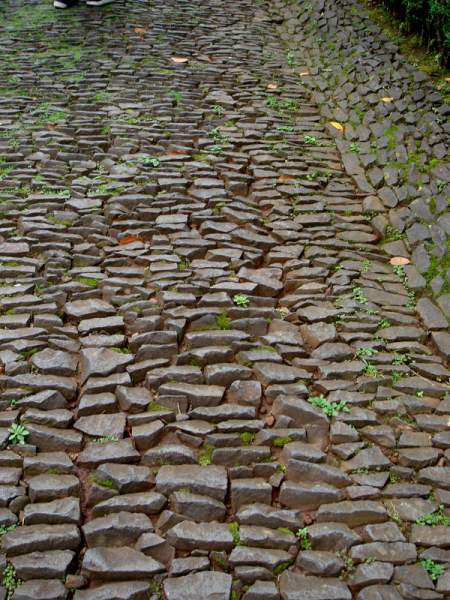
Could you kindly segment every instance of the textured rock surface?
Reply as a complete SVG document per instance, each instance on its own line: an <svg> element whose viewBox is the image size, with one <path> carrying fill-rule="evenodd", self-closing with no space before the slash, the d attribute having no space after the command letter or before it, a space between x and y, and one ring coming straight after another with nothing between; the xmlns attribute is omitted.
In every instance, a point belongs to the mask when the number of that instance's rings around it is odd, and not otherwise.
<svg viewBox="0 0 450 600"><path fill-rule="evenodd" d="M444 600L449 597L450 506L449 357L448 221L447 108L427 78L403 60L395 44L386 40L356 0L318 2L276 0L115 2L111 7L93 8L80 3L68 12L36 0L5 0L0 9L0 598L28 600ZM428 282L436 298L418 297ZM398 256L412 261L399 267Z"/></svg>

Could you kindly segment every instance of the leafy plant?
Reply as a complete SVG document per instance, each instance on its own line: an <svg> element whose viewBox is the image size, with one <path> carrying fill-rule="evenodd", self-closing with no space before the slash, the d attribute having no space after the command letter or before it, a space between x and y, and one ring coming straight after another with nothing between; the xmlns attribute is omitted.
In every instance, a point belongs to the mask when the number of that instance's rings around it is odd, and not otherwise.
<svg viewBox="0 0 450 600"><path fill-rule="evenodd" d="M395 385L405 377L405 373L398 371L393 371L391 374L392 383Z"/></svg>
<svg viewBox="0 0 450 600"><path fill-rule="evenodd" d="M361 347L356 351L355 356L359 358L370 357L375 356L378 352L378 350L374 348L370 347Z"/></svg>
<svg viewBox="0 0 450 600"><path fill-rule="evenodd" d="M352 142L350 145L350 151L354 153L359 154L361 151L361 149L358 143Z"/></svg>
<svg viewBox="0 0 450 600"><path fill-rule="evenodd" d="M230 330L232 321L230 317L225 313L220 313L216 318L216 323L220 330Z"/></svg>
<svg viewBox="0 0 450 600"><path fill-rule="evenodd" d="M369 377L376 377L380 374L378 370L374 365L369 362L365 362L365 364L363 370L364 374Z"/></svg>
<svg viewBox="0 0 450 600"><path fill-rule="evenodd" d="M15 590L22 584L22 580L18 579L14 566L8 562L3 572L3 578L2 583L4 587L7 591L7 596L5 597L9 600L13 597Z"/></svg>
<svg viewBox="0 0 450 600"><path fill-rule="evenodd" d="M363 291L361 287L354 287L353 290L353 296L356 301L360 304L365 304L369 301L368 300Z"/></svg>
<svg viewBox="0 0 450 600"><path fill-rule="evenodd" d="M331 417L335 417L341 412L349 412L349 409L345 400L342 400L338 402L330 402L322 395L318 396L312 396L308 397L308 402L317 407L321 409L327 416Z"/></svg>
<svg viewBox="0 0 450 600"><path fill-rule="evenodd" d="M225 108L220 105L217 104L212 107L212 111L217 115L222 117L225 112Z"/></svg>
<svg viewBox="0 0 450 600"><path fill-rule="evenodd" d="M247 295L243 294L237 294L233 297L233 301L236 305L240 307L247 308L250 302L250 300Z"/></svg>
<svg viewBox="0 0 450 600"><path fill-rule="evenodd" d="M310 550L312 549L312 545L307 528L305 527L297 530L296 535L299 538L300 542L300 546L302 550Z"/></svg>
<svg viewBox="0 0 450 600"><path fill-rule="evenodd" d="M310 135L304 135L304 143L308 145L318 145L318 140L316 136Z"/></svg>
<svg viewBox="0 0 450 600"><path fill-rule="evenodd" d="M161 162L159 158L147 156L143 156L139 158L141 159L142 164L156 168L160 166Z"/></svg>
<svg viewBox="0 0 450 600"><path fill-rule="evenodd" d="M420 525L437 526L450 526L450 517L444 513L444 506L442 503L435 512L429 513L420 517L416 520L416 524Z"/></svg>
<svg viewBox="0 0 450 600"><path fill-rule="evenodd" d="M431 559L421 559L420 564L428 573L433 581L437 581L444 573L444 566Z"/></svg>
<svg viewBox="0 0 450 600"><path fill-rule="evenodd" d="M391 323L389 320L385 319L381 319L378 324L378 327L382 329L386 328L391 327Z"/></svg>
<svg viewBox="0 0 450 600"><path fill-rule="evenodd" d="M1 525L0 528L0 537L9 532L10 531L14 530L19 525L15 524L10 524L12 525Z"/></svg>
<svg viewBox="0 0 450 600"><path fill-rule="evenodd" d="M8 430L10 434L8 440L11 444L15 444L24 445L29 434L29 432L25 426L14 422Z"/></svg>

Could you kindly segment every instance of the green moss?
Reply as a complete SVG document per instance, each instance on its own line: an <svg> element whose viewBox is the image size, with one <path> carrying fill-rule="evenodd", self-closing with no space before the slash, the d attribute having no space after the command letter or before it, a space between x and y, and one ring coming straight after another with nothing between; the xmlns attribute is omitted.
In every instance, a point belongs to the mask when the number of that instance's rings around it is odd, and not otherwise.
<svg viewBox="0 0 450 600"><path fill-rule="evenodd" d="M99 486L110 489L115 489L115 486L113 480L100 478L94 475L92 478L92 482L98 485Z"/></svg>
<svg viewBox="0 0 450 600"><path fill-rule="evenodd" d="M279 436L281 437L277 437L272 441L272 445L279 448L283 448L286 444L290 443L293 441L291 437L287 436Z"/></svg>
<svg viewBox="0 0 450 600"><path fill-rule="evenodd" d="M255 436L255 434L250 432L243 432L240 434L240 438L243 444L246 445L250 445L253 443Z"/></svg>
<svg viewBox="0 0 450 600"><path fill-rule="evenodd" d="M284 571L293 563L293 558L292 560L288 560L283 562L278 565L273 569L273 573L278 576L279 575Z"/></svg>
<svg viewBox="0 0 450 600"><path fill-rule="evenodd" d="M163 405L162 405L157 402L153 401L148 404L146 410L149 412L155 412L166 411L169 409Z"/></svg>
<svg viewBox="0 0 450 600"><path fill-rule="evenodd" d="M240 542L240 526L238 522L232 522L228 524L228 528L232 535L234 544L239 546Z"/></svg>
<svg viewBox="0 0 450 600"><path fill-rule="evenodd" d="M212 454L214 450L214 447L207 444L205 445L204 445L201 453L200 453L198 461L201 466L209 466L212 462Z"/></svg>
<svg viewBox="0 0 450 600"><path fill-rule="evenodd" d="M98 287L98 285L99 281L97 279L88 277L80 276L74 280L81 284L90 287L94 288Z"/></svg>

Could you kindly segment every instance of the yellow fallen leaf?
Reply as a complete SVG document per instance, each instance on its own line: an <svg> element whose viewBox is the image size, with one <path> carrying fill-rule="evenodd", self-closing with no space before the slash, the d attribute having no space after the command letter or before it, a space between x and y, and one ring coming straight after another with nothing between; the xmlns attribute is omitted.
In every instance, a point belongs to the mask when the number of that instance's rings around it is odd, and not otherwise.
<svg viewBox="0 0 450 600"><path fill-rule="evenodd" d="M304 72L300 72L300 76L306 76L310 75L309 71L302 71Z"/></svg>
<svg viewBox="0 0 450 600"><path fill-rule="evenodd" d="M278 182L280 183L284 183L288 182L295 181L295 178L290 176L284 175L280 175L278 178Z"/></svg>
<svg viewBox="0 0 450 600"><path fill-rule="evenodd" d="M406 265L410 263L410 261L409 259L404 257L396 256L397 257L392 257L390 260L390 264L396 266L401 266Z"/></svg>
<svg viewBox="0 0 450 600"><path fill-rule="evenodd" d="M336 129L340 131L342 131L344 130L344 126L340 123L339 122L331 121L329 124Z"/></svg>
<svg viewBox="0 0 450 600"><path fill-rule="evenodd" d="M146 28L142 27L135 27L133 31L136 33L141 34L143 34L147 32L148 30Z"/></svg>
<svg viewBox="0 0 450 600"><path fill-rule="evenodd" d="M172 57L171 58L172 62L173 62L177 64L185 63L189 61L188 57L174 56Z"/></svg>
<svg viewBox="0 0 450 600"><path fill-rule="evenodd" d="M382 100L385 103L390 103L395 99L392 97L383 97Z"/></svg>
<svg viewBox="0 0 450 600"><path fill-rule="evenodd" d="M271 83L267 85L267 89L272 90L276 90L278 87L279 86L275 83Z"/></svg>

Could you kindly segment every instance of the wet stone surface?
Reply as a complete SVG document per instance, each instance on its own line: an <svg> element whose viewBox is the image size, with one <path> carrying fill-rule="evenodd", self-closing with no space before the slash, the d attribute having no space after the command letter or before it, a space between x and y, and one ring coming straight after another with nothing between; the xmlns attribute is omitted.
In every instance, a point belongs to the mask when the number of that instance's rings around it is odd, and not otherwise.
<svg viewBox="0 0 450 600"><path fill-rule="evenodd" d="M31 600L200 600L444 600L450 595L450 438L448 295L432 262L436 300L420 298L431 254L443 259L449 225L443 199L447 176L443 120L448 111L420 74L403 61L394 45L382 39L354 0L315 3L190 1L124 2L96 10L83 5L62 13L43 3L7 0L0 10L0 598ZM394 266L392 258L409 257L414 263ZM415 160L405 172L409 152Z"/></svg>

